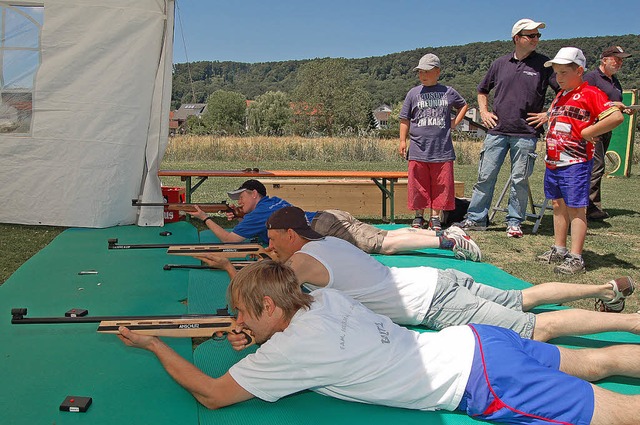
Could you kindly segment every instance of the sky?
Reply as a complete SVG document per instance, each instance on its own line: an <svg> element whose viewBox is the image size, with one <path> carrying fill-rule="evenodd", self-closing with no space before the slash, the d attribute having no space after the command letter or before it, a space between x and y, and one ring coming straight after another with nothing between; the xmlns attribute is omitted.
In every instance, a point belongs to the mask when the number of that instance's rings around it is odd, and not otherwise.
<svg viewBox="0 0 640 425"><path fill-rule="evenodd" d="M174 36L174 63L201 61L233 61L250 63L308 59L328 57L360 58L390 54L419 48L449 46L510 39L511 26L520 18L529 18L546 23L547 27L541 31L545 39L559 39L608 35L640 34L640 0L508 0L454 0L444 1L416 0L334 0L315 1L295 0L243 0L239 1L203 0L176 0L176 18Z"/></svg>

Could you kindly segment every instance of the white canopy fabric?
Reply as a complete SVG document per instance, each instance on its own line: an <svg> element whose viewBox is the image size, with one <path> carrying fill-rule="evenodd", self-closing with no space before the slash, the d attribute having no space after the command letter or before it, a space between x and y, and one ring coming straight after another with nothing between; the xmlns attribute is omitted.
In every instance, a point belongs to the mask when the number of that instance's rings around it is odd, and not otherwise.
<svg viewBox="0 0 640 425"><path fill-rule="evenodd" d="M135 197L147 202L163 202L157 172L167 144L170 105L174 14L174 0L41 0L44 10L40 37L41 59L33 84L32 117L29 131L23 134L0 132L0 222L101 228L126 224L163 226L162 208L145 208L139 217L131 202ZM0 7L19 3L0 1Z"/></svg>

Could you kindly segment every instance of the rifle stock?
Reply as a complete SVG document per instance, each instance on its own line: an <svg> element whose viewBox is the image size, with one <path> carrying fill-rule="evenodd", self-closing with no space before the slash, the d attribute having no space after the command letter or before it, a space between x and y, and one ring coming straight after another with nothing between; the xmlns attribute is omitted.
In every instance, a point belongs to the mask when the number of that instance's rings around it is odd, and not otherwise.
<svg viewBox="0 0 640 425"><path fill-rule="evenodd" d="M168 248L167 254L176 255L183 255L192 256L207 253L213 253L220 256L228 258L242 258L248 260L260 260L270 258L269 253L259 244L212 244L210 245L173 245Z"/></svg>
<svg viewBox="0 0 640 425"><path fill-rule="evenodd" d="M119 334L118 327L124 326L137 333L146 335L168 337L214 337L216 332L236 333L237 323L235 317L231 316L226 309L221 309L214 315L178 315L156 316L112 316L46 317L26 318L27 308L15 308L11 310L12 316L11 324L59 324L82 323L100 323L96 331L102 333ZM244 330L238 333L243 333L249 342L247 345L251 345L255 342L249 331Z"/></svg>

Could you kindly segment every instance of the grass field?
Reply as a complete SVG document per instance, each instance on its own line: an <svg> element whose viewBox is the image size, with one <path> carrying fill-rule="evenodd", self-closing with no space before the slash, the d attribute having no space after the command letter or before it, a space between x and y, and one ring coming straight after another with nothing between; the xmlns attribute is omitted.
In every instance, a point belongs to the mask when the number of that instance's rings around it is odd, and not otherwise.
<svg viewBox="0 0 640 425"><path fill-rule="evenodd" d="M552 266L535 262L534 257L546 250L553 242L553 229L551 212L547 213L537 234L531 235L532 222L524 222L525 237L521 239L508 238L505 234L504 213L497 212L494 223L487 231L470 233L482 249L485 260L524 280L535 284L554 280L588 284L603 283L616 276L629 275L640 282L640 205L634 200L640 186L640 171L636 161L632 176L628 178L605 178L603 182L603 204L612 217L604 222L590 223L584 253L588 273L574 276L559 276L554 274ZM395 141L384 141L380 146L369 140L352 139L335 141L314 139L305 141L263 140L216 140L198 147L197 155L192 154L197 141L173 139L162 164L163 169L243 169L249 167L264 169L406 170L406 164L395 152ZM0 282L4 282L17 267L44 246L60 232L61 228L0 224L3 236L0 242ZM465 195L470 196L477 174L477 165L468 159L477 158L480 143L457 143L456 149L461 161L455 165L456 180L465 182ZM238 187L244 179L219 178L207 180L194 194L193 202L218 202L226 198L226 191ZM545 164L539 159L530 180L534 199L538 202L543 200L542 185ZM626 312L634 312L640 310L639 294L630 298ZM496 196L504 185L507 178L508 159L496 187ZM178 177L163 179L163 185L183 186ZM582 301L571 304L577 307L592 309L592 301ZM213 159L222 151L230 160ZM379 223L379 217L366 217L367 222ZM396 220L401 223L409 223L411 216ZM348 159L344 159L340 152L344 152ZM181 149L178 144L186 142Z"/></svg>

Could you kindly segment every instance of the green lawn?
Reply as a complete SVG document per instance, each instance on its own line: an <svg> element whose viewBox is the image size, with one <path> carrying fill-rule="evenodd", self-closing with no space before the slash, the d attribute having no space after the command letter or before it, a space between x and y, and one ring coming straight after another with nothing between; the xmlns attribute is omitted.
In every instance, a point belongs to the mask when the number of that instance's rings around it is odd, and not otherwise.
<svg viewBox="0 0 640 425"><path fill-rule="evenodd" d="M504 213L496 213L495 223L485 232L471 232L472 236L482 248L485 261L495 265L518 277L535 284L555 280L578 283L592 284L605 282L617 276L631 275L636 281L640 281L640 206L634 201L640 185L640 176L633 175L629 178L606 178L603 182L603 200L606 209L612 217L604 222L590 224L584 254L588 273L575 276L559 276L554 274L552 266L535 262L534 257L546 250L553 242L553 230L551 212L547 213L537 234L531 236L532 222L526 222L523 227L526 236L521 239L508 238L505 234ZM61 228L0 224L3 236L0 242L0 282L4 282L16 268L45 245L60 232ZM347 162L277 161L247 163L229 162L172 162L164 161L162 168L169 169L241 169L249 167L257 167L261 169L330 169L369 170L403 170L406 165L398 162ZM238 187L244 179L220 178L207 180L194 194L193 202L218 202L226 198L226 191ZM470 196L477 172L475 165L457 165L455 169L456 179L465 182L465 195ZM543 162L538 160L531 181L534 199L538 202L542 200ZM634 312L640 309L637 294L628 301L627 312ZM162 179L165 185L184 185L178 178ZM574 302L574 306L592 309L592 301ZM505 169L496 188L498 194L507 179ZM411 217L401 217L397 222L408 223ZM367 217L372 222L379 222L379 217Z"/></svg>

